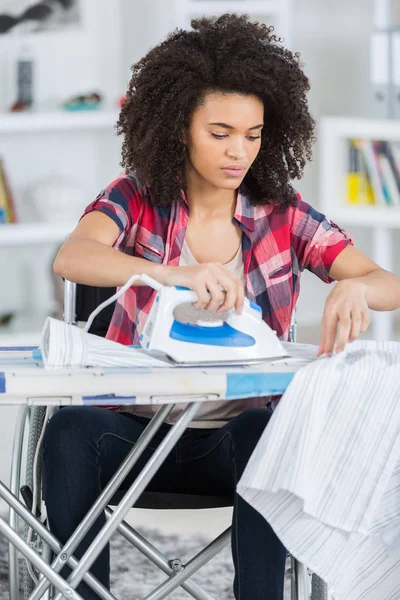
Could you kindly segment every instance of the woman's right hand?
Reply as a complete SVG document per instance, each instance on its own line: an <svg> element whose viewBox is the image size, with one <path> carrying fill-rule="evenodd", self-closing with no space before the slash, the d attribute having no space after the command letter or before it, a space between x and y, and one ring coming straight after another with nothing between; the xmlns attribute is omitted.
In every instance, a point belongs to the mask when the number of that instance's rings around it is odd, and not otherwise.
<svg viewBox="0 0 400 600"><path fill-rule="evenodd" d="M228 270L224 265L217 263L203 263L196 265L174 267L166 265L163 268L163 277L161 282L165 285L186 287L194 291L198 297L198 301L192 305L198 309L205 309L209 311L215 311L219 314L234 308L239 315L242 312L244 300L244 288L241 280Z"/></svg>

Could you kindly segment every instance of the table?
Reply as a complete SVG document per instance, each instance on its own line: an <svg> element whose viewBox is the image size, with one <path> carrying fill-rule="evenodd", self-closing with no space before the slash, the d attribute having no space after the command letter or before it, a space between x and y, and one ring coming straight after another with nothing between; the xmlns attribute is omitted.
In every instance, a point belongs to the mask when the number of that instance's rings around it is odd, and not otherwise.
<svg viewBox="0 0 400 600"><path fill-rule="evenodd" d="M202 402L225 399L229 401L245 397L282 395L297 371L315 358L316 347L310 346L306 352L294 352L304 345L287 344L293 359L261 363L256 365L222 367L122 368L86 368L44 369L39 349L35 347L0 347L0 404L25 406L153 404L161 406L121 466L64 547L20 501L16 495L0 480L0 496L15 514L19 515L52 549L56 557L51 565L47 564L4 519L0 518L0 531L44 576L31 596L31 600L38 600L52 584L60 593L55 600L61 600L62 596L75 600L82 600L75 589L83 578L103 600L115 600L114 596L93 577L87 571L137 500L195 415ZM73 556L74 550L98 516L104 509L172 409L176 402L185 402L187 406L109 518L105 525L79 562ZM167 587L169 593L191 574L185 569L184 573L177 574L163 590L151 595L152 599L163 598ZM67 581L58 574L67 562L74 569ZM199 586L188 581L184 586L188 591ZM221 538L221 544L227 543Z"/></svg>

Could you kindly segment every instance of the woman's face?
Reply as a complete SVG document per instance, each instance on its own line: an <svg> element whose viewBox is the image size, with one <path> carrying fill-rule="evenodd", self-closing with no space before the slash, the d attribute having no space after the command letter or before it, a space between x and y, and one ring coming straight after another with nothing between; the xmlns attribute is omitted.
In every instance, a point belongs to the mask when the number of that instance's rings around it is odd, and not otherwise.
<svg viewBox="0 0 400 600"><path fill-rule="evenodd" d="M229 190L238 189L248 170L258 154L261 144L261 132L263 124L264 108L262 101L257 97L252 95L246 96L235 93L210 92L206 96L203 103L197 108L193 115L187 131L184 136L184 140L187 150L187 166L189 177L202 180L217 188Z"/></svg>

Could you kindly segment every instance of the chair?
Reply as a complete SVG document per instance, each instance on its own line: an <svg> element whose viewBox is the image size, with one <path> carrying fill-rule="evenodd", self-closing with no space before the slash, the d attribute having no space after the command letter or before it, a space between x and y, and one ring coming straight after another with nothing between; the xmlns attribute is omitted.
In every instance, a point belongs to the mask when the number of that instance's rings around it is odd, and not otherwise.
<svg viewBox="0 0 400 600"><path fill-rule="evenodd" d="M34 472L35 455L40 444L42 431L45 424L46 407L24 407L20 414L14 438L13 461L11 481L11 492L20 493L31 511L34 486L40 498L41 488L41 478L40 459L38 473ZM184 510L189 509L204 509L233 506L233 494L228 496L215 496L174 493L143 492L135 504L135 508ZM115 288L98 288L65 281L64 288L64 321L74 324L87 320L92 311L115 292ZM291 600L306 600L311 596L312 600L328 600L326 585L316 576L308 573L305 567L289 555L290 564ZM172 578L176 578L179 573L184 576L185 567L179 558L171 560L164 556L128 524L124 522L117 529L123 536ZM230 527L190 561L194 573L230 543ZM10 544L10 600L18 600L18 553ZM115 305L108 305L93 321L90 332L104 337ZM213 600L211 596L196 584L183 578L180 585L194 597L199 600ZM25 562L23 576L24 598L28 598L35 586L32 576L33 568ZM26 422L29 426L26 462L26 472L25 485L20 488L21 479L20 475L23 452L23 441ZM52 552L39 536L35 534L31 544L51 563ZM106 509L108 518L112 513L110 506L117 506L124 495L124 490L117 490ZM296 321L294 312L290 330L290 340L295 342L296 330ZM161 593L157 598L165 598L169 592ZM11 519L16 521L16 515L11 512ZM52 598L50 591L46 598Z"/></svg>

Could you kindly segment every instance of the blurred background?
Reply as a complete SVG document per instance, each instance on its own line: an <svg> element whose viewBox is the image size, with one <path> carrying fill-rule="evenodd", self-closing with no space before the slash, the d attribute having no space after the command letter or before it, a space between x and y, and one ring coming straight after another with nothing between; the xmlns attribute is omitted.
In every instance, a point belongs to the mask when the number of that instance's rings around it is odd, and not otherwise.
<svg viewBox="0 0 400 600"><path fill-rule="evenodd" d="M56 251L88 203L119 173L121 139L116 137L114 127L130 74L130 66L175 27L189 27L191 16L228 12L247 12L253 19L274 25L284 44L301 55L303 67L311 82L309 105L318 125L313 161L307 166L303 180L294 184L307 201L354 235L357 247L381 265L399 274L400 180L400 94L400 69L399 0L169 0L45 0L0 0L0 344L38 344L45 316L59 312L60 301L51 267ZM297 313L299 342L318 343L324 302L332 288L305 271ZM400 339L400 321L398 313L374 313L372 326L364 337L379 339ZM0 425L1 477L6 477L15 409L3 409Z"/></svg>

